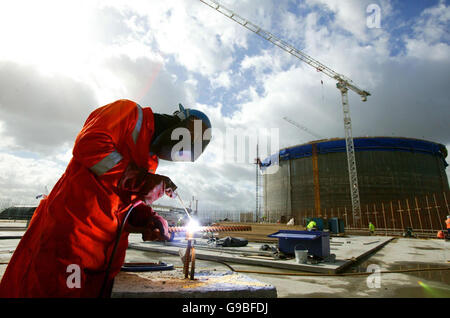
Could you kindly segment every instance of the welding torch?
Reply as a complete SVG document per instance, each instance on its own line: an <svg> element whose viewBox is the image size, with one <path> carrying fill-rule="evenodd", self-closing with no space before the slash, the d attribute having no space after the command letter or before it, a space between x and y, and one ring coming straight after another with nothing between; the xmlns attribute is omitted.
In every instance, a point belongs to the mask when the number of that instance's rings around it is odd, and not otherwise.
<svg viewBox="0 0 450 318"><path fill-rule="evenodd" d="M177 191L176 193L175 191L175 196L177 196L180 202L186 213L186 214L191 221L192 219L192 218L189 213L180 196Z"/></svg>

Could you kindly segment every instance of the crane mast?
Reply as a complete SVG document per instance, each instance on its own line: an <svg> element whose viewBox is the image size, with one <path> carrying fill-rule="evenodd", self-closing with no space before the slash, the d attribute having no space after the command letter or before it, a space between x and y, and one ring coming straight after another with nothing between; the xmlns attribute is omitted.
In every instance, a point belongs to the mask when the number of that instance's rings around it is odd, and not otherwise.
<svg viewBox="0 0 450 318"><path fill-rule="evenodd" d="M354 146L352 135L351 120L348 99L348 91L349 89L360 95L363 102L367 101L367 97L371 95L369 92L362 89L357 86L348 78L344 75L340 74L301 51L267 31L237 14L236 13L213 0L199 0L203 3L234 21L249 30L311 66L333 79L337 81L336 85L341 93L344 117L344 124L349 177L353 216L354 220L358 219L361 214L360 202L358 184Z"/></svg>

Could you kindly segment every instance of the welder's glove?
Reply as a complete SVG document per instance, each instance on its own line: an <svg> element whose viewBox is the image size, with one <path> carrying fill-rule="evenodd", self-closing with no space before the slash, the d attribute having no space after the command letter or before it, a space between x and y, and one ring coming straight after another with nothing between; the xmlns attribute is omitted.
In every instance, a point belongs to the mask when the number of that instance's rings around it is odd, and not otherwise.
<svg viewBox="0 0 450 318"><path fill-rule="evenodd" d="M129 217L125 226L125 231L132 233L142 233L142 238L144 241L165 240L169 240L170 236L168 232L168 225L167 221L155 212L153 210L151 207L144 204L140 204L134 208Z"/></svg>
<svg viewBox="0 0 450 318"><path fill-rule="evenodd" d="M170 240L170 236L168 230L168 223L164 218L159 215L156 214L152 219L150 223L150 227L147 230L142 233L142 237L143 241L152 241L156 240L161 241L165 241Z"/></svg>
<svg viewBox="0 0 450 318"><path fill-rule="evenodd" d="M118 188L123 192L124 192L138 196L136 197L149 205L161 197L165 194L172 198L176 195L174 191L178 188L171 180L169 177L157 174L152 174L144 169L137 166L133 163L130 163L124 173L118 184Z"/></svg>

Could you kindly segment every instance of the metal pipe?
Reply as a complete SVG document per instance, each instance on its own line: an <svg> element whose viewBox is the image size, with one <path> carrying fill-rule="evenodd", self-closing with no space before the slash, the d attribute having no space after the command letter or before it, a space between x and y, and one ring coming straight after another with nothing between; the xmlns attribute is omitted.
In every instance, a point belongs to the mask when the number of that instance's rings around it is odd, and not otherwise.
<svg viewBox="0 0 450 318"><path fill-rule="evenodd" d="M193 243L192 242L191 251L191 259L192 257L191 264L190 277L190 280L194 280L195 272L195 248Z"/></svg>
<svg viewBox="0 0 450 318"><path fill-rule="evenodd" d="M191 258L191 248L192 240L189 239L187 244L185 256L184 268L184 272L185 278L188 278L189 272L189 266Z"/></svg>

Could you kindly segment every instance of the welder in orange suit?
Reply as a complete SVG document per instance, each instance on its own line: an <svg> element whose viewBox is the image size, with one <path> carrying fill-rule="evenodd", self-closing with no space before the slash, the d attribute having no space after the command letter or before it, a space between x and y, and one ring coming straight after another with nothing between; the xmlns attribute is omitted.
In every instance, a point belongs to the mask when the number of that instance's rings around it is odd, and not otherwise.
<svg viewBox="0 0 450 318"><path fill-rule="evenodd" d="M206 115L198 110L186 109L180 104L178 110L173 115L155 114L150 107L142 107L131 100L119 100L95 110L91 113L77 137L73 150L73 156L65 171L48 196L42 200L35 212L28 228L11 258L0 284L0 297L110 297L115 275L119 272L124 260L130 232L142 233L143 240L165 240L169 239L167 222L153 211L150 204L165 194L174 198L176 186L168 177L155 174L159 159L173 161L195 161L209 143L211 123ZM182 135L185 139L179 138L185 130L190 133Z"/></svg>

